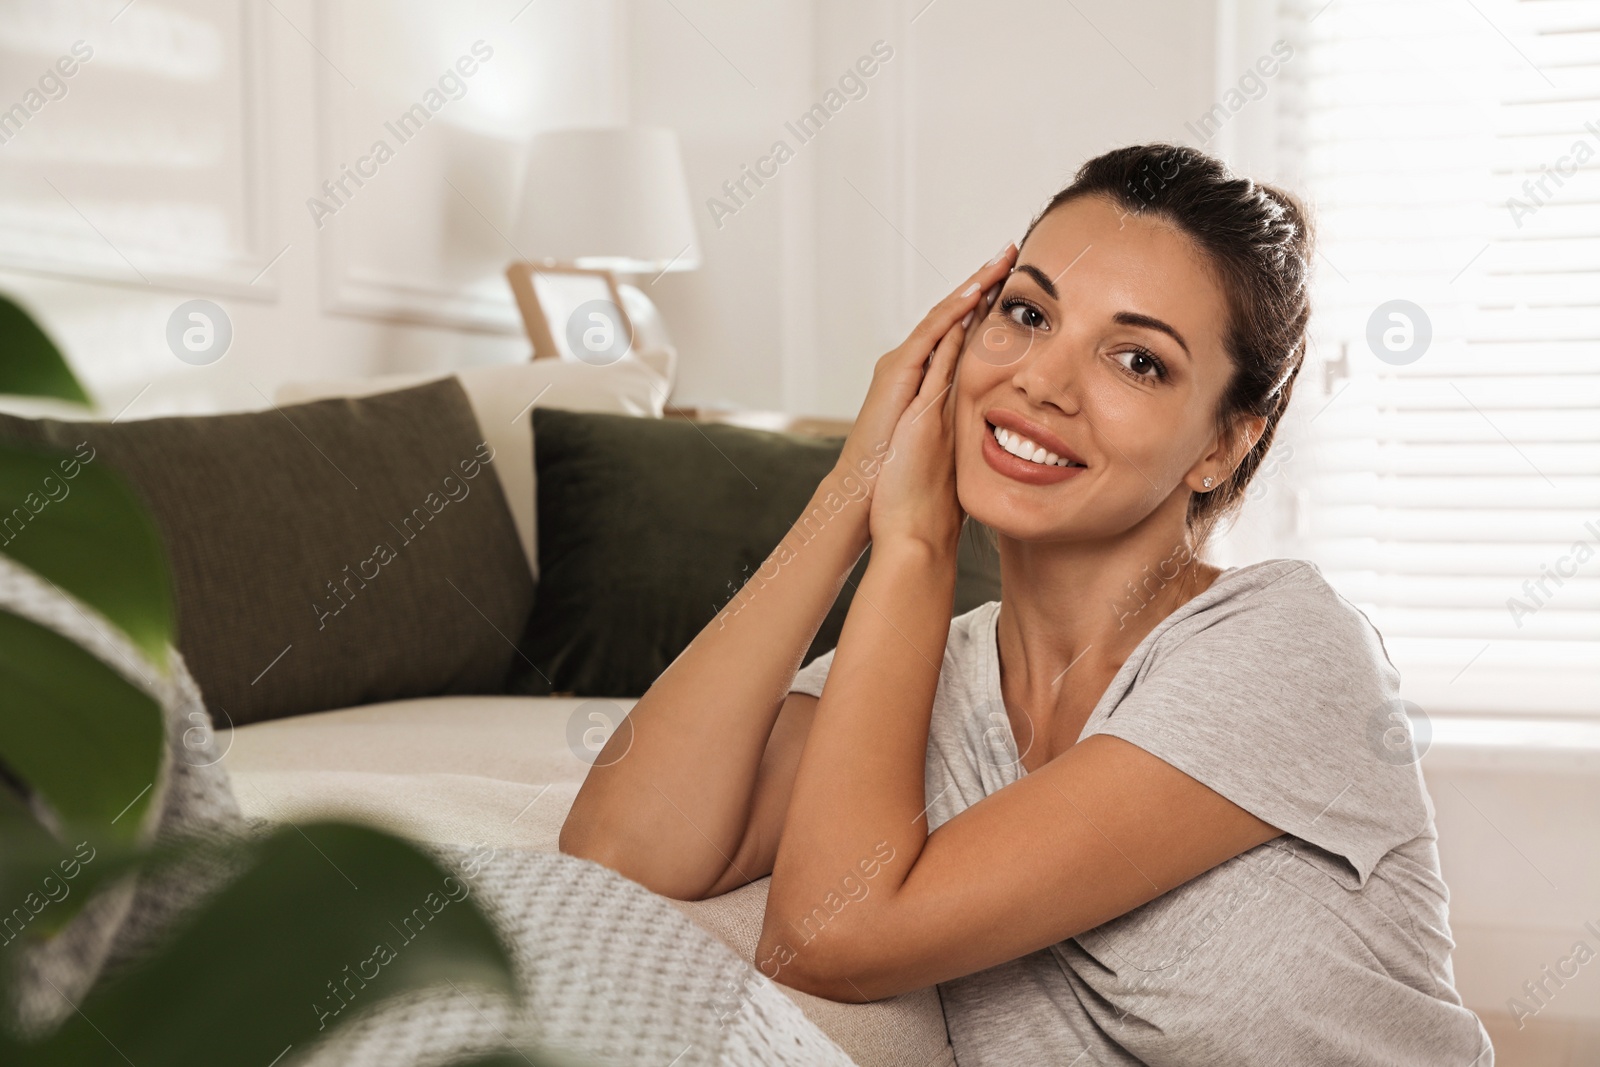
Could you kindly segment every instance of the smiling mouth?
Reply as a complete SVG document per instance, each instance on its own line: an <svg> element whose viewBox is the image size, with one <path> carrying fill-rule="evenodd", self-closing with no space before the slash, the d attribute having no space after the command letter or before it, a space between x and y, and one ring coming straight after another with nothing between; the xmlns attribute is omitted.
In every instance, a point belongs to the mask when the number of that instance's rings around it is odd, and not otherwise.
<svg viewBox="0 0 1600 1067"><path fill-rule="evenodd" d="M986 422L989 434L1004 451L1018 458L1037 465L1046 467L1085 468L1086 464L1075 462L1050 452L1021 434Z"/></svg>

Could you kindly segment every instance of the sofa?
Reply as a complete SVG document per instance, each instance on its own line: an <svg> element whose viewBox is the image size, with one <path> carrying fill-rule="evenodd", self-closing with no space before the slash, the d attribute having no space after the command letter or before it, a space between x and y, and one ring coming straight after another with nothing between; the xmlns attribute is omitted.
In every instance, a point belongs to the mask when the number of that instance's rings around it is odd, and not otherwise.
<svg viewBox="0 0 1600 1067"><path fill-rule="evenodd" d="M148 498L171 553L181 652L194 671L216 731L212 742L245 817L280 824L334 816L369 823L431 845L555 852L559 829L598 745L579 740L594 720L616 725L716 603L663 612L656 631L616 638L617 617L595 607L590 569L615 555L615 516L584 530L582 502L599 469L617 485L656 480L624 467L641 450L636 444L574 474L545 463L546 451L581 458L624 430L676 423L715 446L739 476L718 464L649 499L612 504L644 513L645 530L673 526L658 514L690 485L697 491L721 477L736 485L765 462L762 522L749 547L757 564L796 515L782 511L779 470L801 487L835 455L849 424L668 411L672 366L631 357L605 368L549 360L442 373L286 384L271 411L93 426L0 416L0 435L66 445L81 438ZM935 988L864 1005L838 1004L778 986L857 1064L926 1067L954 1062ZM715 899L672 905L751 963L762 920L766 878ZM965 565L959 611L998 592L991 563ZM282 576L295 569L327 578L311 597L285 594ZM807 657L833 647L847 602L842 596ZM674 550L713 553L718 543L699 528ZM369 556L347 547L377 524L388 527ZM647 555L627 579L631 589L666 568ZM428 494L393 473L428 466ZM307 563L338 536L346 546Z"/></svg>
<svg viewBox="0 0 1600 1067"><path fill-rule="evenodd" d="M330 816L364 821L429 844L555 851L558 832L588 766L568 749L567 724L585 700L559 697L450 697L379 704L252 724L216 736L239 803L245 816L289 823ZM927 1067L954 1063L936 990L928 988L866 1005L836 1003L779 985L807 1016L861 1067ZM766 877L715 899L673 904L752 964L765 904Z"/></svg>

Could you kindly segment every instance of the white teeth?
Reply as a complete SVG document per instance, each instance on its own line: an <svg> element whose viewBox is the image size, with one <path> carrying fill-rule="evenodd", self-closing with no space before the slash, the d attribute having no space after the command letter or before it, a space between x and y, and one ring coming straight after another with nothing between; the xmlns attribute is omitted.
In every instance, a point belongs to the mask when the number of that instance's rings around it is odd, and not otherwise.
<svg viewBox="0 0 1600 1067"><path fill-rule="evenodd" d="M995 427L993 431L996 439L1003 449L1020 458L1043 465L1072 466L1071 462L1036 444L1027 438L1002 427Z"/></svg>

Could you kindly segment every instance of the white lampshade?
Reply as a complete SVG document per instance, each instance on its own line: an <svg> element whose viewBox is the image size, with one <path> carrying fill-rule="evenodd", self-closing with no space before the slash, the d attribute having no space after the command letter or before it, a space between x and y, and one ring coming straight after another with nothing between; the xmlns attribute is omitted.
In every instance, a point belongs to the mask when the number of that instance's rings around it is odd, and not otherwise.
<svg viewBox="0 0 1600 1067"><path fill-rule="evenodd" d="M637 274L696 269L700 264L700 254L676 132L668 128L627 127L553 130L536 135L530 147L517 223L511 238L516 248L531 259L554 259L585 267Z"/></svg>

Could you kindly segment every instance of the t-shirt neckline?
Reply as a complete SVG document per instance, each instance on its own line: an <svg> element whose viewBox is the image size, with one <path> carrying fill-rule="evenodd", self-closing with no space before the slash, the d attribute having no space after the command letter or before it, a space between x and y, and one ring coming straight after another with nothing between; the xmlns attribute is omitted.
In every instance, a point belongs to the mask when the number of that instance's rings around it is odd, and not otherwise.
<svg viewBox="0 0 1600 1067"><path fill-rule="evenodd" d="M1149 647L1174 624L1208 607L1221 598L1219 590L1241 574L1263 566L1293 561L1269 559L1242 566L1224 568L1207 588L1181 605L1155 626L1132 651L1099 698L1080 734L1079 741L1090 735L1109 715L1109 706L1126 687L1128 679L1148 654ZM982 622L986 662L984 698L1001 711L1010 764L1019 778L1029 773L1023 766L1002 693L999 659L997 624L1001 600L988 602L988 615Z"/></svg>

